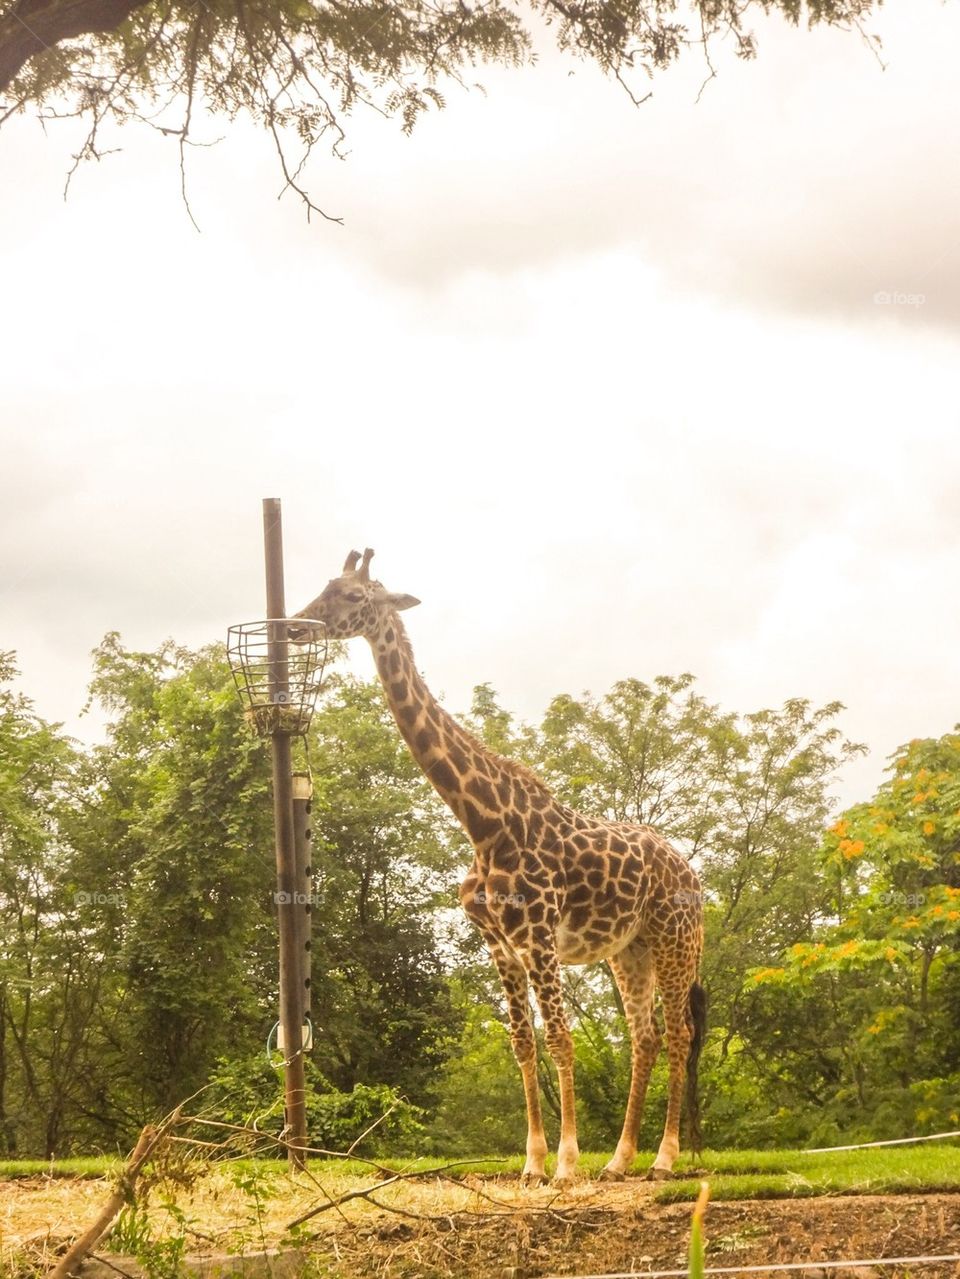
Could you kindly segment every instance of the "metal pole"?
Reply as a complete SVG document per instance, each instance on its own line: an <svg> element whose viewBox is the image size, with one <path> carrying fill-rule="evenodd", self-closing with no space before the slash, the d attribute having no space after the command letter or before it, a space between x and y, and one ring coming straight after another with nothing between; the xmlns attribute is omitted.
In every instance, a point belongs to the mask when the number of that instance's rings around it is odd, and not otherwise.
<svg viewBox="0 0 960 1279"><path fill-rule="evenodd" d="M297 890L300 895L296 900L296 915L298 927L298 946L301 963L301 1005L306 1016L311 1010L311 937L313 876L311 846L312 834L309 815L311 810L312 786L309 774L298 772L293 774L293 811Z"/></svg>
<svg viewBox="0 0 960 1279"><path fill-rule="evenodd" d="M279 969L280 1031L285 1059L285 1120L289 1166L293 1171L305 1167L305 1156L298 1147L306 1147L305 1073L302 1046L303 1023L301 965L297 934L296 895L298 889L294 841L290 736L282 731L282 713L290 692L285 627L279 624L269 627L268 644L271 701L276 708L273 731L271 735L280 963ZM280 499L263 499L267 611L267 619L282 619L286 616Z"/></svg>

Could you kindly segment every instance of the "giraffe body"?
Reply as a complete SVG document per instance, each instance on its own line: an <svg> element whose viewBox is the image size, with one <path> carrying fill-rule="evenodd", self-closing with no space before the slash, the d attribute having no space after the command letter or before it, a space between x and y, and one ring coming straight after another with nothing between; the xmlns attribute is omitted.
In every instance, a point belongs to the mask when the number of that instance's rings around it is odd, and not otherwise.
<svg viewBox="0 0 960 1279"><path fill-rule="evenodd" d="M369 640L390 707L405 741L432 784L466 830L476 855L459 892L463 909L484 938L505 988L513 1048L523 1077L528 1117L526 1180L543 1181L546 1150L536 1068L536 1046L528 996L531 985L541 1010L547 1048L557 1068L561 1103L561 1132L555 1182L570 1183L577 1160L572 1041L563 1006L559 966L607 961L617 982L631 1035L632 1079L622 1136L605 1174L622 1177L634 1158L646 1087L662 1041L654 1012L654 992L659 989L666 1026L670 1072L666 1125L652 1175L668 1175L679 1150L679 1124L685 1077L693 1127L696 1132L696 1065L703 1034L705 1005L698 974L702 943L702 899L699 880L685 858L653 829L586 816L560 803L531 771L490 751L437 704L420 676L398 612L419 602L410 596L394 595L369 578L370 550L357 569L358 553L350 553L341 576L297 616L321 620L333 639L362 635Z"/></svg>

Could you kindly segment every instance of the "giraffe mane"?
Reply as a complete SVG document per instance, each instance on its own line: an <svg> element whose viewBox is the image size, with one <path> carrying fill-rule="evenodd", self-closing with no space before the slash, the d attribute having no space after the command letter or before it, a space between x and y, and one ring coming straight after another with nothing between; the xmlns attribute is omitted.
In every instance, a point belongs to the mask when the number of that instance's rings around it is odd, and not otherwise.
<svg viewBox="0 0 960 1279"><path fill-rule="evenodd" d="M520 762L502 755L492 749L449 712L445 712L456 725L458 729L472 746L506 772L520 779L557 802L552 792L545 782L528 766ZM394 613L392 620L396 630L398 645L416 669L416 661L411 641L399 613Z"/></svg>

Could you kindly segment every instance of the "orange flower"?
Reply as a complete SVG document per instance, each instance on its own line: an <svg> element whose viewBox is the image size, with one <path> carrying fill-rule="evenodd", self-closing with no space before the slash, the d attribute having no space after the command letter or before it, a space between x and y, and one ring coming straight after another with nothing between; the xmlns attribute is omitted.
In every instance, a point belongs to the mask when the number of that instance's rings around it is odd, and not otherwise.
<svg viewBox="0 0 960 1279"><path fill-rule="evenodd" d="M933 835L936 829L935 823L928 819L923 826L923 831L925 835Z"/></svg>
<svg viewBox="0 0 960 1279"><path fill-rule="evenodd" d="M863 840L858 840L842 839L839 844L839 849L845 859L851 859L858 856L864 852L865 846Z"/></svg>

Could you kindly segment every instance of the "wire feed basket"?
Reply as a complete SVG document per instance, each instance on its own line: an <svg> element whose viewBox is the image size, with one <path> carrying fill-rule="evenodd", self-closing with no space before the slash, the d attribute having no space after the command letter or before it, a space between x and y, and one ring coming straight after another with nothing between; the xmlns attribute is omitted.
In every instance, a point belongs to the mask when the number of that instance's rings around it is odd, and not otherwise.
<svg viewBox="0 0 960 1279"><path fill-rule="evenodd" d="M228 659L247 723L261 738L277 733L300 735L307 732L321 685L328 654L326 631L321 622L299 619L273 619L237 624L228 628Z"/></svg>

